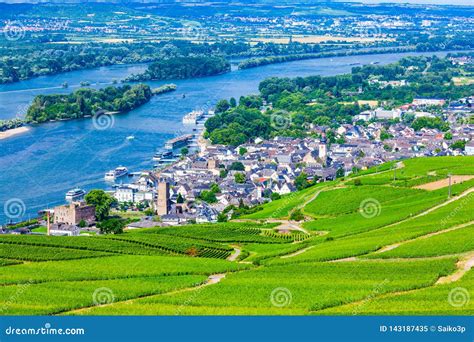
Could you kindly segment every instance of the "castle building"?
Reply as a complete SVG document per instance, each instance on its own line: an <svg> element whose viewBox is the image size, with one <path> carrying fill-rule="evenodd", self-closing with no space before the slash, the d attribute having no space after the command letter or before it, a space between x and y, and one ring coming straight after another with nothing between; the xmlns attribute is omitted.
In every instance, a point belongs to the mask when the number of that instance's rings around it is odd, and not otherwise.
<svg viewBox="0 0 474 342"><path fill-rule="evenodd" d="M95 222L95 207L88 205L84 202L72 202L72 203L65 205L58 206L54 208L54 223L58 224L77 225L83 220L88 224Z"/></svg>

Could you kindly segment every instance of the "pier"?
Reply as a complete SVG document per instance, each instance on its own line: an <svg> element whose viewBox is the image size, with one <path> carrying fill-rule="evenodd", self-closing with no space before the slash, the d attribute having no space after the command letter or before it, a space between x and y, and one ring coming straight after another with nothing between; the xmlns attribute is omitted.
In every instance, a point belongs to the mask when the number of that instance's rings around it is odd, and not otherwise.
<svg viewBox="0 0 474 342"><path fill-rule="evenodd" d="M177 148L186 146L192 140L194 136L193 134L186 134L188 135L184 135L168 140L165 144L165 149L170 150L176 149Z"/></svg>

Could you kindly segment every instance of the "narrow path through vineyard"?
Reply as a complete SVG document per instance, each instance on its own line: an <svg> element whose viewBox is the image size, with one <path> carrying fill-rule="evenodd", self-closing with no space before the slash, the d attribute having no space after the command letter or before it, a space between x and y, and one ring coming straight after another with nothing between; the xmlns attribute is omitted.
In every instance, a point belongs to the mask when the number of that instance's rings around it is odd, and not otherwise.
<svg viewBox="0 0 474 342"><path fill-rule="evenodd" d="M133 303L135 300L150 297L161 295L172 295L182 293L184 292L197 291L208 286L216 284L226 277L226 273L220 273L218 274L214 274L209 276L205 282L199 285L185 288L173 291L152 294L148 295L140 296L125 300L119 301L115 301L108 303L83 307L78 309L65 311L56 313L56 315L61 314L61 315L68 314L75 314L87 312L88 309L99 307L104 307L111 306L118 303L125 304L129 303Z"/></svg>

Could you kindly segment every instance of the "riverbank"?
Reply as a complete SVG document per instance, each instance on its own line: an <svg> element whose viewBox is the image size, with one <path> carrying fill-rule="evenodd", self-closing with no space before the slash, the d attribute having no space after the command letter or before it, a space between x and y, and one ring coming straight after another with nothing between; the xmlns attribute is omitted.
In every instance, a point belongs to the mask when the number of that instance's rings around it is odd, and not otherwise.
<svg viewBox="0 0 474 342"><path fill-rule="evenodd" d="M411 52L416 53L416 48L409 48L399 47L401 48L386 50L384 49L368 51L361 51L353 50L355 51L325 52L310 54L301 54L278 56L268 56L251 58L243 61L238 65L238 69L242 70L273 64L277 64L301 60L306 60L338 57L361 56L377 55L395 53L406 53ZM459 52L471 52L473 49L467 49L466 50L462 50ZM433 51L433 53L439 52L441 51Z"/></svg>
<svg viewBox="0 0 474 342"><path fill-rule="evenodd" d="M14 136L28 132L30 129L31 128L26 126L23 126L19 127L0 132L0 140L6 139Z"/></svg>

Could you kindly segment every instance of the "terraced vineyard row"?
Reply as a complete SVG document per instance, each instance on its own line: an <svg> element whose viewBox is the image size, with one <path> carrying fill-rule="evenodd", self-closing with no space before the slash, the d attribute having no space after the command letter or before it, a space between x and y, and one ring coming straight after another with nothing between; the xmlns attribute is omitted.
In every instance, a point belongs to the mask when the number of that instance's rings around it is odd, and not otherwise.
<svg viewBox="0 0 474 342"><path fill-rule="evenodd" d="M224 259L228 257L233 250L231 247L218 244L204 243L201 241L189 238L168 236L155 234L151 235L137 234L125 234L111 237L111 238L116 240L125 241L146 247L159 249L170 254L185 254L190 256L209 257L216 257Z"/></svg>
<svg viewBox="0 0 474 342"><path fill-rule="evenodd" d="M120 254L149 255L164 255L163 251L156 248L141 246L125 241L106 239L102 237L75 237L73 238L60 236L56 237L52 236L42 236L36 235L28 236L8 235L1 237L0 241L2 245L13 244L11 245L19 246L42 247L42 248L49 247L54 249L58 248L70 250L72 255L74 250L79 251L100 252Z"/></svg>
<svg viewBox="0 0 474 342"><path fill-rule="evenodd" d="M273 230L263 230L263 234L264 236L273 237L294 242L300 242L305 240L309 238L311 236L310 235L300 231L292 231L289 233L280 233Z"/></svg>
<svg viewBox="0 0 474 342"><path fill-rule="evenodd" d="M5 259L1 259L0 257L0 268L1 266L5 266L12 265L20 263L19 262L15 260Z"/></svg>
<svg viewBox="0 0 474 342"><path fill-rule="evenodd" d="M8 258L17 260L32 261L40 261L61 260L76 259L100 257L113 255L109 253L84 250L50 247L35 245L29 245L6 243L0 243L0 258Z"/></svg>
<svg viewBox="0 0 474 342"><path fill-rule="evenodd" d="M177 227L171 227L150 229L135 233L138 234L156 234L166 236L172 236L196 239L209 242L232 243L249 243L253 242L264 243L273 243L290 242L294 240L289 239L282 234L279 234L268 236L263 235L264 229L273 228L279 224L258 225L251 223L244 222L238 223L207 225L197 225ZM248 227L250 226L257 226L258 228Z"/></svg>
<svg viewBox="0 0 474 342"><path fill-rule="evenodd" d="M239 264L217 259L165 256L121 255L91 259L65 260L42 263L26 263L2 268L0 280L0 285L18 284L46 282L61 282L95 280L106 280L153 276L190 275L188 274L204 275L248 269L250 265Z"/></svg>

